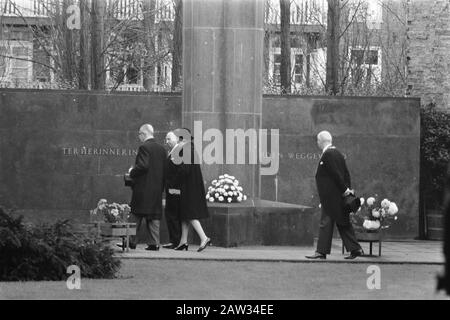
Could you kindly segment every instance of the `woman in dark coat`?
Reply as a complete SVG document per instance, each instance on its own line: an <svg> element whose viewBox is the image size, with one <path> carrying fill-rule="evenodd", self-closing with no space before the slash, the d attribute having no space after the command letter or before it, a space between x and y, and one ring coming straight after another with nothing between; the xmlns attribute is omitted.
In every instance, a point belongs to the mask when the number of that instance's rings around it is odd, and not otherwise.
<svg viewBox="0 0 450 320"><path fill-rule="evenodd" d="M188 250L187 238L188 238L189 225L190 223L200 238L201 242L198 252L203 250L209 245L211 240L206 235L198 219L208 218L209 216L206 200L206 194L200 164L193 161L196 157L192 139L183 139L183 133L191 133L186 129L179 129L174 131L181 141L182 149L180 155L182 158L183 150L190 150L191 158L190 163L182 162L179 167L180 180L180 219L182 222L182 233L179 245L174 250Z"/></svg>

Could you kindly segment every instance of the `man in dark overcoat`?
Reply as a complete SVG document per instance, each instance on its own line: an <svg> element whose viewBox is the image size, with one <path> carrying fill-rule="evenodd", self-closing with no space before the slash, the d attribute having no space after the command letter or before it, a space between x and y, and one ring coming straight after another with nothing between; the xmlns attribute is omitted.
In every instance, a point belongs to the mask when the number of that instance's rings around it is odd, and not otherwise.
<svg viewBox="0 0 450 320"><path fill-rule="evenodd" d="M167 152L163 146L155 141L153 127L149 124L143 124L139 130L139 138L142 143L138 150L134 166L128 174L132 180L131 218L131 222L136 222L138 231L145 218L145 226L150 237L150 241L146 250L159 250L159 236L160 222L162 215L162 194L164 190L165 178L165 164ZM131 237L130 248L136 247L136 237Z"/></svg>
<svg viewBox="0 0 450 320"><path fill-rule="evenodd" d="M319 235L316 252L306 258L313 259L325 259L327 254L330 254L334 227L335 222L345 247L350 254L346 259L353 259L363 254L363 252L356 238L350 219L349 214L344 209L344 203L343 198L354 191L351 190L351 181L349 172L343 154L336 149L332 144L332 136L328 131L323 131L318 134L317 139L318 146L322 151L322 155L320 159L316 174L316 183L321 204L321 214Z"/></svg>

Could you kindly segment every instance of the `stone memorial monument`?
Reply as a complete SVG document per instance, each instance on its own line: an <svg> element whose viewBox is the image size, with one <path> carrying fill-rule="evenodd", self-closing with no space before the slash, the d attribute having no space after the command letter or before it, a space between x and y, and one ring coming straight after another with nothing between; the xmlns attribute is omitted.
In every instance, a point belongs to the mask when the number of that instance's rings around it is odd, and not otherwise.
<svg viewBox="0 0 450 320"><path fill-rule="evenodd" d="M219 204L210 204L210 213L212 217L207 225L217 244L227 246L243 244L313 244L312 208L260 200L261 188L260 177L268 170L261 166L265 154L261 149L265 136L261 135L262 99L264 0L186 0L183 5L183 84L182 117L183 127L189 128L193 133L197 150L203 160L202 165L206 186L212 180L226 173L234 176L239 179L249 199L243 203ZM220 139L222 143L218 143L208 164L206 145L212 137L205 132L221 132ZM245 138L245 157L244 163L227 156L241 152L236 142L240 138ZM278 136L271 131L271 144L272 149L278 146ZM273 160L278 163L277 151Z"/></svg>

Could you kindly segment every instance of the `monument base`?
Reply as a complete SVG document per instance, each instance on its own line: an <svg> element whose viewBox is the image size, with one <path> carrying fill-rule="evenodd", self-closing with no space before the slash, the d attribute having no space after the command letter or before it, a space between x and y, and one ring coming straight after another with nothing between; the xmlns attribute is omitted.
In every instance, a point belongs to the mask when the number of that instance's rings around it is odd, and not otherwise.
<svg viewBox="0 0 450 320"><path fill-rule="evenodd" d="M284 245L286 246L313 245L313 212L312 208L304 206L257 199L250 199L243 202L230 204L208 203L210 218L201 222L205 231L212 240L213 246L232 247L246 245Z"/></svg>

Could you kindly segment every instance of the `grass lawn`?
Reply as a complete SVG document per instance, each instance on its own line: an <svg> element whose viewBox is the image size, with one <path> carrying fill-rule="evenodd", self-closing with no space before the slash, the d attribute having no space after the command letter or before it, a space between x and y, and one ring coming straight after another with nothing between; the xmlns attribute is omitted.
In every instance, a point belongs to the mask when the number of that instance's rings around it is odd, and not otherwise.
<svg viewBox="0 0 450 320"><path fill-rule="evenodd" d="M123 260L119 278L111 280L101 280L81 279L81 290L68 290L64 281L48 282L0 282L0 299L181 299L215 299L219 300L236 299L390 299L447 299L443 294L435 294L435 276L443 267L435 265L379 265L381 272L381 289L368 290L366 283L368 277L367 268L370 264L265 262L233 262L138 259L134 260Z"/></svg>

